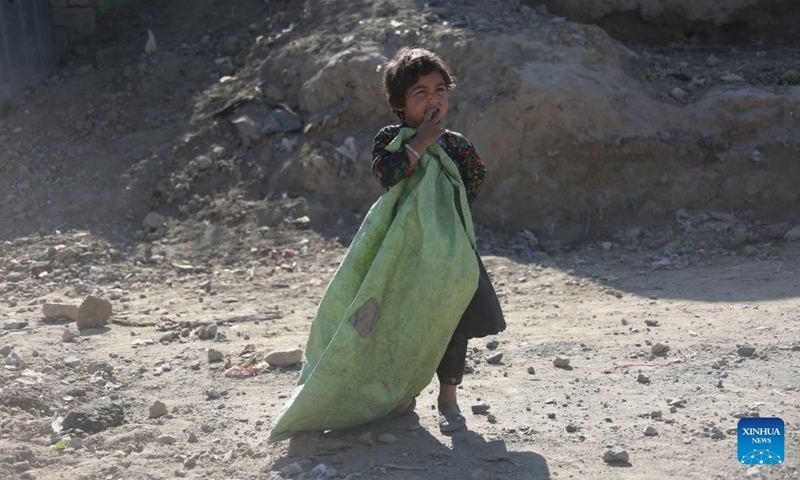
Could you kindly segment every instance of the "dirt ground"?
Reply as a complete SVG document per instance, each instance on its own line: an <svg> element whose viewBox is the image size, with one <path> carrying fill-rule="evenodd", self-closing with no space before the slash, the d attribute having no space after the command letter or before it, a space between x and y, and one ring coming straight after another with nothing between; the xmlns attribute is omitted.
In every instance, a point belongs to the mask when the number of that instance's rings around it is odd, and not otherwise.
<svg viewBox="0 0 800 480"><path fill-rule="evenodd" d="M800 249L797 212L721 212L698 205L656 222L635 222L607 233L538 242L530 232L492 229L478 221L478 247L500 297L509 328L495 338L473 339L459 401L468 421L468 430L443 436L437 426L435 382L420 394L416 412L389 423L365 425L341 432L313 433L273 445L265 443L270 427L297 382L301 366L265 367L246 379L225 375L230 368L277 350L302 349L318 303L368 206L339 205L332 194L284 187L273 175L288 166L282 159L301 149L290 135L256 139L247 147L241 130L213 116L244 93L223 79L232 65L255 80L262 61L285 55L267 51L286 37L298 42L310 34L301 21L313 5L296 2L138 1L100 20L98 34L64 59L60 74L0 109L0 349L0 477L27 479L142 479L174 477L232 479L315 478L311 470L324 463L328 478L467 479L800 479ZM753 416L782 418L786 426L786 460L782 465L749 467L737 463L737 420ZM676 66L703 68L710 55L731 53L709 45L640 48L643 64L659 82ZM109 324L76 332L73 320L44 318L45 302L79 305L89 294L109 300L114 310ZM364 10L392 11L391 3L325 1L320 26L339 23ZM773 56L742 48L731 54L752 85L780 82L762 68ZM309 142L332 150L340 138L332 115L332 134L309 132ZM146 29L158 32L158 54L142 54ZM626 450L628 462L604 461L604 452L611 447ZM339 119L356 131L375 131L356 116ZM83 410L82 431L69 431L63 424ZM358 193L376 198L381 193L375 182ZM488 412L473 415L471 406L488 402ZM492 6L462 2L487 14ZM488 355L503 353L500 363L487 363ZM780 68L798 65L796 58L786 58ZM245 47L262 33L269 40ZM265 84L264 97L280 95Z"/></svg>

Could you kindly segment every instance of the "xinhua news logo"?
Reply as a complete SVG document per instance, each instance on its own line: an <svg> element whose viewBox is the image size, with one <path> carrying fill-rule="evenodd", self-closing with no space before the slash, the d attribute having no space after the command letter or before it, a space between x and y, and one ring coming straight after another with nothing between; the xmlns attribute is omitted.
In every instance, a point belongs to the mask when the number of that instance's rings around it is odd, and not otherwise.
<svg viewBox="0 0 800 480"><path fill-rule="evenodd" d="M748 465L777 465L785 462L785 429L783 420L779 418L741 418L738 423L738 459L741 464Z"/></svg>

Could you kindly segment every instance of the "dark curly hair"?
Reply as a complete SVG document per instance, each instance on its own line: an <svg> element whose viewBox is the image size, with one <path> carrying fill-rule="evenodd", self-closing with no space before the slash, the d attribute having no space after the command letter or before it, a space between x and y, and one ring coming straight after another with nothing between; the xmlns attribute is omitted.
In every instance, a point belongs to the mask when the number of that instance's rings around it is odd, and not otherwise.
<svg viewBox="0 0 800 480"><path fill-rule="evenodd" d="M420 48L403 47L396 53L395 57L385 65L383 77L383 87L393 113L400 119L404 119L403 111L405 104L405 92L416 83L420 77L438 71L442 76L448 90L455 88L455 77L450 74L449 69L442 59L430 51Z"/></svg>

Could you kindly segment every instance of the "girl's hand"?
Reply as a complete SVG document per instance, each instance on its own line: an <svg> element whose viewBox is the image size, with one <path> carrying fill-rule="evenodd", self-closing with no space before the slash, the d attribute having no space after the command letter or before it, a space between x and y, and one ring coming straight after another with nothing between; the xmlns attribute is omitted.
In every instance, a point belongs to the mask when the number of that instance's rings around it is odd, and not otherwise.
<svg viewBox="0 0 800 480"><path fill-rule="evenodd" d="M419 141L421 149L418 151L423 151L438 139L444 132L444 122L439 109L431 106L426 112L423 122L418 126L415 140Z"/></svg>

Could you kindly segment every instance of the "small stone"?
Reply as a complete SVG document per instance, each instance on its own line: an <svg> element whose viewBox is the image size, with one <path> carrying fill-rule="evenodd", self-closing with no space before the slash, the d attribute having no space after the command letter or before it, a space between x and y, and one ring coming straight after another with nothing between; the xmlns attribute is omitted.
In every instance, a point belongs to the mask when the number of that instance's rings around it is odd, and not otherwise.
<svg viewBox="0 0 800 480"><path fill-rule="evenodd" d="M271 366L286 367L290 367L300 363L302 361L303 353L303 349L295 349L291 350L274 351L268 354L265 359Z"/></svg>
<svg viewBox="0 0 800 480"><path fill-rule="evenodd" d="M564 368L569 367L570 363L570 358L566 357L562 357L558 356L553 361L554 366L560 368Z"/></svg>
<svg viewBox="0 0 800 480"><path fill-rule="evenodd" d="M112 305L109 301L102 298L90 295L82 303L78 310L77 325L78 329L93 328L98 328L107 324L112 314Z"/></svg>
<svg viewBox="0 0 800 480"><path fill-rule="evenodd" d="M501 352L496 352L491 355L489 355L486 359L487 363L496 365L501 363L503 357L503 353Z"/></svg>
<svg viewBox="0 0 800 480"><path fill-rule="evenodd" d="M550 398L545 400L544 404L549 405L553 405L557 403L557 400L554 398Z"/></svg>
<svg viewBox="0 0 800 480"><path fill-rule="evenodd" d="M711 67L715 67L721 64L722 62L723 61L714 55L712 53L706 60L706 64Z"/></svg>
<svg viewBox="0 0 800 480"><path fill-rule="evenodd" d="M63 430L78 429L88 433L97 433L111 427L122 425L124 418L124 410L123 405L119 402L113 401L108 397L100 397L90 402L80 406L69 412L64 418L62 425Z"/></svg>
<svg viewBox="0 0 800 480"><path fill-rule="evenodd" d="M201 431L202 431L205 433L213 433L215 430L216 429L212 426L207 424L203 424L201 427Z"/></svg>
<svg viewBox="0 0 800 480"><path fill-rule="evenodd" d="M62 334L62 341L67 343L74 342L81 337L80 331L74 328L66 328Z"/></svg>
<svg viewBox="0 0 800 480"><path fill-rule="evenodd" d="M28 326L28 322L24 320L8 320L4 322L4 330L18 330L24 328Z"/></svg>
<svg viewBox="0 0 800 480"><path fill-rule="evenodd" d="M652 426L647 426L644 432L645 437L646 436L654 436L658 435L658 432L656 428Z"/></svg>
<svg viewBox="0 0 800 480"><path fill-rule="evenodd" d="M688 95L686 91L679 87L674 87L669 93L670 96L676 100L680 101L684 101Z"/></svg>
<svg viewBox="0 0 800 480"><path fill-rule="evenodd" d="M574 433L578 431L579 429L580 428L576 425L572 423L568 423L565 428L568 433Z"/></svg>
<svg viewBox="0 0 800 480"><path fill-rule="evenodd" d="M218 362L224 360L224 354L221 352L213 348L209 348L207 352L209 362Z"/></svg>
<svg viewBox="0 0 800 480"><path fill-rule="evenodd" d="M143 221L142 225L145 231L154 231L164 226L166 222L166 218L162 215L155 212L152 212L147 215Z"/></svg>
<svg viewBox="0 0 800 480"><path fill-rule="evenodd" d="M298 474L302 472L303 470L302 466L297 462L288 465L281 469L281 475L284 477L290 477Z"/></svg>
<svg viewBox="0 0 800 480"><path fill-rule="evenodd" d="M194 468L197 464L197 456L193 455L192 455L183 462L183 466L186 468Z"/></svg>
<svg viewBox="0 0 800 480"><path fill-rule="evenodd" d="M784 240L793 242L800 241L800 225L794 227L790 230L783 236Z"/></svg>
<svg viewBox="0 0 800 480"><path fill-rule="evenodd" d="M655 327L660 326L659 321L655 319L646 319L645 322L646 326L651 327Z"/></svg>
<svg viewBox="0 0 800 480"><path fill-rule="evenodd" d="M373 439L372 434L371 432L366 432L358 436L358 442L366 446L374 446L375 443Z"/></svg>
<svg viewBox="0 0 800 480"><path fill-rule="evenodd" d="M155 401L149 408L149 418L158 418L167 415L168 411L167 406L163 402L159 401Z"/></svg>
<svg viewBox="0 0 800 480"><path fill-rule="evenodd" d="M42 313L45 318L65 318L73 321L77 321L79 308L75 305L56 303L44 303L42 309Z"/></svg>
<svg viewBox="0 0 800 480"><path fill-rule="evenodd" d="M174 473L175 477L182 478L186 477L186 471L180 468L177 468Z"/></svg>
<svg viewBox="0 0 800 480"><path fill-rule="evenodd" d="M487 416L487 420L488 422L493 424L497 422L496 416L493 414L489 413Z"/></svg>
<svg viewBox="0 0 800 480"><path fill-rule="evenodd" d="M492 350L496 349L499 345L499 341L496 339L490 339L486 344L487 349Z"/></svg>
<svg viewBox="0 0 800 480"><path fill-rule="evenodd" d="M662 342L657 342L651 346L651 352L655 355L665 354L670 348L668 345Z"/></svg>
<svg viewBox="0 0 800 480"><path fill-rule="evenodd" d="M535 374L535 370L533 366L531 366L527 368L527 373L532 375Z"/></svg>
<svg viewBox="0 0 800 480"><path fill-rule="evenodd" d="M218 391L214 389L207 389L209 390L205 390L206 398L207 401L211 401L220 399L223 395Z"/></svg>
<svg viewBox="0 0 800 480"><path fill-rule="evenodd" d="M68 367L69 368L77 368L81 366L82 364L81 360L76 357L72 356L64 358L64 365Z"/></svg>
<svg viewBox="0 0 800 480"><path fill-rule="evenodd" d="M725 83L744 83L745 81L744 77L740 75L732 73L728 73L720 77L720 80L724 82Z"/></svg>
<svg viewBox="0 0 800 480"><path fill-rule="evenodd" d="M660 418L664 415L663 414L661 410L655 410L650 413L650 417L653 418Z"/></svg>
<svg viewBox="0 0 800 480"><path fill-rule="evenodd" d="M737 350L737 354L741 357L750 357L755 354L756 349L753 347L745 346L743 347L739 347Z"/></svg>
<svg viewBox="0 0 800 480"><path fill-rule="evenodd" d="M711 438L716 440L725 438L725 434L722 430L717 427L713 427L711 430Z"/></svg>
<svg viewBox="0 0 800 480"><path fill-rule="evenodd" d="M177 336L177 332L166 332L160 337L159 342L164 342L169 343L173 341Z"/></svg>
<svg viewBox="0 0 800 480"><path fill-rule="evenodd" d="M188 435L187 442L190 443L196 443L198 442L198 438L194 432L190 432L189 437Z"/></svg>
<svg viewBox="0 0 800 480"><path fill-rule="evenodd" d="M650 379L649 377L645 375L640 373L637 377L637 382L644 384L648 384L650 383Z"/></svg>
<svg viewBox="0 0 800 480"><path fill-rule="evenodd" d="M202 155L195 158L195 163L199 171L206 170L210 168L213 164L213 160L207 156Z"/></svg>
<svg viewBox="0 0 800 480"><path fill-rule="evenodd" d="M482 414L488 412L491 407L490 406L487 402L483 401L471 405L471 409L473 414Z"/></svg>
<svg viewBox="0 0 800 480"><path fill-rule="evenodd" d="M386 434L383 434L378 437L378 441L385 444L393 444L397 442L398 441L397 437L389 433L384 433Z"/></svg>
<svg viewBox="0 0 800 480"><path fill-rule="evenodd" d="M548 419L556 419L556 413L552 412L550 413L548 413L547 416Z"/></svg>
<svg viewBox="0 0 800 480"><path fill-rule="evenodd" d="M619 447L609 447L604 450L603 456L603 460L608 463L621 462L629 462L629 456L628 452L624 449Z"/></svg>
<svg viewBox="0 0 800 480"><path fill-rule="evenodd" d="M175 438L169 435L163 435L157 438L157 442L161 444L170 445L174 444L177 440Z"/></svg>

